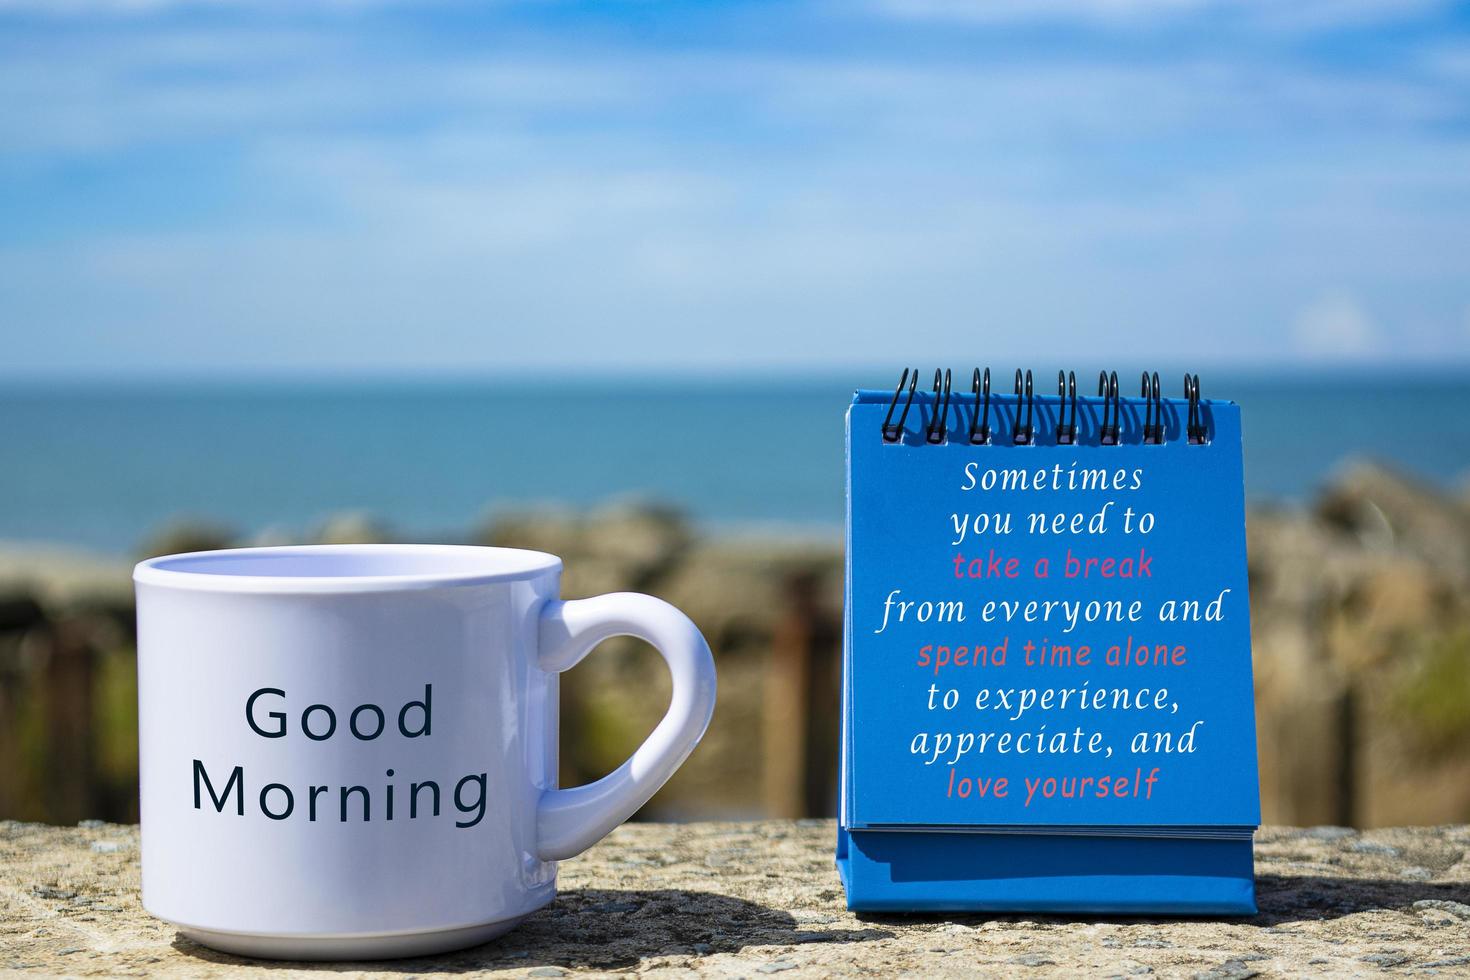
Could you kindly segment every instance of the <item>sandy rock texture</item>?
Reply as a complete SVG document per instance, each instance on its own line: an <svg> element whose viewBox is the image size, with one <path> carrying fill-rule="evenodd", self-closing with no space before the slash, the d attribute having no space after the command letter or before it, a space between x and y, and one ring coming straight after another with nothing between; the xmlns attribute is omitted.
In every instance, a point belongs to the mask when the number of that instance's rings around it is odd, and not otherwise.
<svg viewBox="0 0 1470 980"><path fill-rule="evenodd" d="M879 976L966 977L1158 976L1232 980L1260 976L1470 976L1470 826L1374 830L1266 828L1257 839L1259 916L1238 920L1137 919L938 915L856 916L846 911L831 856L834 828L830 821L626 825L583 857L562 864L559 900L500 941L459 953L382 963L300 964L253 962L199 948L140 908L136 827L93 823L69 828L0 823L0 971L13 975L231 977L488 975L543 978L576 975L759 977Z"/></svg>

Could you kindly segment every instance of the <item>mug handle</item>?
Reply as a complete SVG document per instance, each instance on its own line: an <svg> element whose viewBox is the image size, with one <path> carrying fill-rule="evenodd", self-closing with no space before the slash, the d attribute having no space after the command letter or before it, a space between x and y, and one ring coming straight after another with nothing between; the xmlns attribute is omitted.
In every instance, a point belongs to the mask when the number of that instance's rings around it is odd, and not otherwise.
<svg viewBox="0 0 1470 980"><path fill-rule="evenodd" d="M674 606L651 596L634 593L612 593L588 599L547 601L540 615L538 666L545 672L560 673L576 665L599 643L614 636L629 635L651 643L665 659L672 677L672 696L668 711L643 744L614 772L585 786L544 791L537 814L537 855L544 861L567 859L587 849L631 816L663 785L690 754L706 730L715 705L716 673L709 647L694 623Z"/></svg>

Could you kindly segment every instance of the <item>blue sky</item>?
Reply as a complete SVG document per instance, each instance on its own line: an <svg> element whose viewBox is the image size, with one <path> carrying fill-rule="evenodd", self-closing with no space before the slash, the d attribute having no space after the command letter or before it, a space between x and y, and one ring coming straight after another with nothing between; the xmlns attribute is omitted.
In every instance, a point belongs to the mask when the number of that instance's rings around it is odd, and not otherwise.
<svg viewBox="0 0 1470 980"><path fill-rule="evenodd" d="M1242 0L886 0L803 3L449 3L113 0L0 0L0 374L31 376L505 373L530 369L774 371L912 362L1158 362L1235 366L1470 362L1470 12L1416 0Z"/></svg>

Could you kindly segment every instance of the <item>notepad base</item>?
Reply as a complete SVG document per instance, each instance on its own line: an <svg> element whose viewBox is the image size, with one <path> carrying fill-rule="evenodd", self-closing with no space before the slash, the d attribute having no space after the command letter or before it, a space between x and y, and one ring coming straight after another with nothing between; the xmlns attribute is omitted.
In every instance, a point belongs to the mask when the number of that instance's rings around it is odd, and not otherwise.
<svg viewBox="0 0 1470 980"><path fill-rule="evenodd" d="M854 911L1017 912L1098 915L1252 915L1255 909L1252 842L1248 839L1195 839L891 830L838 830L837 864L848 898L848 907Z"/></svg>

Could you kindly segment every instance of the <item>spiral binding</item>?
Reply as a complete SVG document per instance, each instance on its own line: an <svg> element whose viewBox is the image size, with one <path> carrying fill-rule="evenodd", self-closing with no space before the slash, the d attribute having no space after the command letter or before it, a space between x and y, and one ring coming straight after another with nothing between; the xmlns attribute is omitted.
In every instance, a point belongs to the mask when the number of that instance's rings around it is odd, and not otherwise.
<svg viewBox="0 0 1470 980"><path fill-rule="evenodd" d="M947 434L947 423L951 394L951 372L946 369L942 375L942 406L936 413L926 431L926 442L930 444L940 444L944 442ZM933 390L936 400L936 405L941 405L941 372L936 368L933 385Z"/></svg>
<svg viewBox="0 0 1470 980"><path fill-rule="evenodd" d="M1117 372L1101 371L1098 378L1098 397L1103 401L1097 436L1100 446L1122 445L1121 398ZM1032 371L1017 369L1014 381L1015 411L1009 440L1014 446L1035 444L1034 381ZM888 444L902 441L905 422L913 403L919 377L918 368L904 368L882 424L882 438ZM972 377L973 412L967 436L970 445L991 445L994 431L991 425L991 371L976 367ZM1141 432L1144 445L1163 445L1167 440L1159 372L1142 373L1141 399L1144 403L1144 419ZM1077 380L1074 372L1058 371L1058 416L1055 434L1057 445L1077 445L1079 440ZM924 432L925 444L942 444L948 439L953 377L949 369L936 369L931 389L936 409ZM1188 405L1184 434L1188 445L1205 445L1210 438L1201 403L1199 374L1184 374L1184 396Z"/></svg>
<svg viewBox="0 0 1470 980"><path fill-rule="evenodd" d="M1102 445L1119 445L1121 429L1121 402L1118 377L1116 371L1110 373L1100 371L1098 396L1104 399L1102 420L1100 426L1100 441Z"/></svg>

